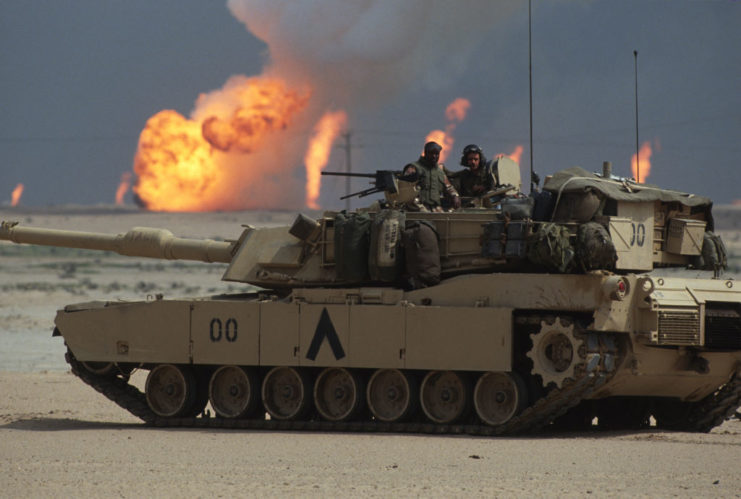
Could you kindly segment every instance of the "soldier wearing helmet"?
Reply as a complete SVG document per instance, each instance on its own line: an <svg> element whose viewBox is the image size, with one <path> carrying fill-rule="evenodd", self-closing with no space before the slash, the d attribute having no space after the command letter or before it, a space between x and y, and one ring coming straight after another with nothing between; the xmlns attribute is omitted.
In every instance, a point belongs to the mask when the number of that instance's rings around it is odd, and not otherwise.
<svg viewBox="0 0 741 499"><path fill-rule="evenodd" d="M442 197L445 196L454 208L460 208L460 196L448 179L443 164L438 162L442 148L437 142L427 142L424 147L424 151L418 160L405 166L403 172L405 176L415 176L417 180L419 208L431 211L442 211Z"/></svg>
<svg viewBox="0 0 741 499"><path fill-rule="evenodd" d="M475 144L471 144L466 146L463 150L460 163L465 169L455 174L459 183L459 191L461 196L466 197L479 197L483 195L494 188L496 184L496 180L492 171L491 163L487 161L481 148Z"/></svg>

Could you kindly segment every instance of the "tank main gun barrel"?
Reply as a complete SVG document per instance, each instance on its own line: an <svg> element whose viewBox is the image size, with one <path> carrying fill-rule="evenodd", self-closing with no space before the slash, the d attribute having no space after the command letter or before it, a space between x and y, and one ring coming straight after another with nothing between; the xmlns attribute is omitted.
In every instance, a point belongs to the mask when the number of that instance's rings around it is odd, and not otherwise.
<svg viewBox="0 0 741 499"><path fill-rule="evenodd" d="M125 256L144 257L163 259L176 259L227 263L231 262L235 243L205 239L200 240L175 237L170 231L163 229L136 227L125 233L114 235L98 233L51 229L22 227L16 222L4 222L0 223L0 239L20 243L108 251L112 251Z"/></svg>

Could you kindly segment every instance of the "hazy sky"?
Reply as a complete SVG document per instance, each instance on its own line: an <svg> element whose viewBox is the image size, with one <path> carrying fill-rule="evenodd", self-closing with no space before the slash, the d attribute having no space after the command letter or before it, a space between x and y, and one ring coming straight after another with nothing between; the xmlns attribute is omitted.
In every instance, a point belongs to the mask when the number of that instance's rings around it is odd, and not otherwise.
<svg viewBox="0 0 741 499"><path fill-rule="evenodd" d="M198 1L2 0L0 10L0 204L8 203L15 184L24 183L23 205L112 203L122 173L131 170L139 134L148 118L166 108L188 115L198 95L221 87L231 75L259 75L270 60L268 47L249 32L222 3ZM741 197L741 1L684 0L584 1L533 1L533 73L534 167L542 176L575 164L597 172L605 159L613 162L614 173L628 176L630 157L635 151L634 50L638 50L639 127L641 142L650 141L653 149L650 183L709 196L721 204ZM379 101L347 108L353 140L353 170L398 169L418 155L427 132L445 126L444 107L459 96L473 103L467 117L454 131L456 142L448 163L455 168L462 146L475 141L490 155L512 152L518 144L524 145L523 170L529 168L528 51L527 0L501 3L501 16L475 2L456 1L459 19L424 26L428 36L454 42L476 29L470 53L446 52L430 58L428 66L410 67L402 89ZM384 19L384 1L379 1L369 28L379 43L394 41L395 18ZM338 208L345 184L331 180L322 184L321 206ZM344 166L344 152L336 147L326 169L341 170ZM385 71L380 66L376 76L362 79L369 88L383 84ZM305 20L315 34L323 32L322 17ZM296 171L301 172L301 158L296 158ZM276 161L287 161L277 150Z"/></svg>

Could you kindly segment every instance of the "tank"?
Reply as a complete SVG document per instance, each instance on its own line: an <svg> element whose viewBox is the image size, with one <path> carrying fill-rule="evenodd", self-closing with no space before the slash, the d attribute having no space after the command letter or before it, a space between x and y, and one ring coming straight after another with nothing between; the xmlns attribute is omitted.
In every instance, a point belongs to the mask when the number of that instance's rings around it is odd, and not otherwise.
<svg viewBox="0 0 741 499"><path fill-rule="evenodd" d="M72 372L95 390L151 425L291 430L462 433L478 435L522 434L548 428L585 429L596 419L601 428L642 428L653 418L660 428L706 432L734 413L741 401L741 289L735 280L720 278L726 251L713 230L710 199L573 168L552 175L533 196L520 193L519 166L503 157L495 166L498 187L460 210L437 212L416 211L414 182L388 170L368 175L373 185L359 196L383 192L385 197L356 212L326 212L317 219L299 214L291 227L257 228L246 226L237 241L183 239L161 229L136 228L124 234L112 235L27 227L3 221L0 239L23 243L114 251L124 255L229 263L222 279L259 286L257 292L179 299L158 296L136 301L100 301L68 305L56 312L54 336L62 336ZM135 369L148 372L143 392L129 380ZM708 269L702 279L681 269Z"/></svg>

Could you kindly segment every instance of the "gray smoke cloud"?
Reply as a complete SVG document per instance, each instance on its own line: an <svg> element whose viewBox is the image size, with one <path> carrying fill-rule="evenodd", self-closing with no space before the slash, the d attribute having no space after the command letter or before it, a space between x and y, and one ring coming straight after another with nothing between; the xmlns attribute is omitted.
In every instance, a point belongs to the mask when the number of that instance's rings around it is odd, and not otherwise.
<svg viewBox="0 0 741 499"><path fill-rule="evenodd" d="M463 1L425 0L320 0L308 2L296 2L289 0L227 0L228 9L255 35L269 46L269 71L292 81L307 81L311 83L319 99L340 106L377 104L415 85L428 88L439 88L458 76L468 66L472 50L486 41L494 24L504 18L516 8L515 1L467 0Z"/></svg>

